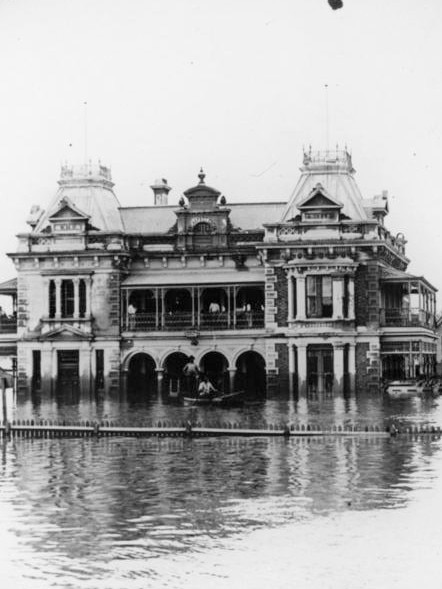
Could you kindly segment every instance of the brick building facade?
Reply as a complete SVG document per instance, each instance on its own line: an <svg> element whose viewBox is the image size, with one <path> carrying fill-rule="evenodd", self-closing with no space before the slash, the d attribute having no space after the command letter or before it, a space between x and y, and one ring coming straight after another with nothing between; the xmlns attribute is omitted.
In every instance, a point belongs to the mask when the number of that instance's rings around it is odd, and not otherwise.
<svg viewBox="0 0 442 589"><path fill-rule="evenodd" d="M288 202L228 203L222 193L207 185L202 170L197 185L184 192L177 204L169 204L169 187L164 179L153 184L154 206L122 207L115 196L109 170L102 166L63 167L56 196L45 211L34 206L28 220L32 231L20 236L17 251L10 254L17 271L17 355L19 388L24 391L51 389L73 383L92 391L138 390L147 395L182 389L182 367L190 354L218 387L228 389L245 388L259 396L347 391L378 391L381 380L433 374L436 359L435 290L426 279L408 274L404 235L392 236L383 223L389 207L386 195L364 200L356 184L351 158L346 151L305 153L298 184Z"/></svg>

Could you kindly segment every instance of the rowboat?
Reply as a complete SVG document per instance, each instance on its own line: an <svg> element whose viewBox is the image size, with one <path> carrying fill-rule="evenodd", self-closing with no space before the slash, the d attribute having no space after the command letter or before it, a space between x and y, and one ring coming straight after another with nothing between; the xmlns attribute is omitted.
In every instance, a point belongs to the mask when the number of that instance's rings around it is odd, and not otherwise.
<svg viewBox="0 0 442 589"><path fill-rule="evenodd" d="M224 407L229 407L240 406L244 404L244 391L237 391L237 392L222 394L215 394L214 396L200 397L194 397L184 396L183 400L186 405L196 405Z"/></svg>

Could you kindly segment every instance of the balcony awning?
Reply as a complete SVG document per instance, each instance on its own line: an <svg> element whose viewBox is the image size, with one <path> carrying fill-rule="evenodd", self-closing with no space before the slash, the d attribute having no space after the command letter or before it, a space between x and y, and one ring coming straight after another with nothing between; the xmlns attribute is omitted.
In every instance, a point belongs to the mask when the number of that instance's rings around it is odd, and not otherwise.
<svg viewBox="0 0 442 589"><path fill-rule="evenodd" d="M162 272L158 271L146 272L142 274L132 274L123 281L122 287L145 287L187 285L191 286L218 285L222 286L240 284L254 284L259 283L263 285L265 281L263 267L242 271L238 271L230 269L208 270L184 270L177 272Z"/></svg>
<svg viewBox="0 0 442 589"><path fill-rule="evenodd" d="M0 295L16 295L17 293L17 278L13 278L0 284Z"/></svg>
<svg viewBox="0 0 442 589"><path fill-rule="evenodd" d="M420 282L426 285L431 291L437 292L437 289L422 276L418 276L390 267L388 268L381 268L381 274L380 279L385 282L413 282L411 281Z"/></svg>

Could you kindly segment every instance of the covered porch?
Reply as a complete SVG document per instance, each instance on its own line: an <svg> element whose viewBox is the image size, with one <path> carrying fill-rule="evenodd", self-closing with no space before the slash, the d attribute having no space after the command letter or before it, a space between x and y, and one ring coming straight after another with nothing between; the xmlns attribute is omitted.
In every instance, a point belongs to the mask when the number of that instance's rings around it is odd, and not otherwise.
<svg viewBox="0 0 442 589"><path fill-rule="evenodd" d="M122 298L121 305L122 312L121 319L122 330L133 332L160 331L177 331L194 330L201 331L258 329L264 327L264 308L265 300L263 283L239 283L235 284L208 284L195 286L188 284L140 286L123 286L121 294Z"/></svg>
<svg viewBox="0 0 442 589"><path fill-rule="evenodd" d="M435 329L436 305L436 289L423 277L418 277L390 268L382 273L380 292L381 296L380 325L387 327L426 327L430 329Z"/></svg>

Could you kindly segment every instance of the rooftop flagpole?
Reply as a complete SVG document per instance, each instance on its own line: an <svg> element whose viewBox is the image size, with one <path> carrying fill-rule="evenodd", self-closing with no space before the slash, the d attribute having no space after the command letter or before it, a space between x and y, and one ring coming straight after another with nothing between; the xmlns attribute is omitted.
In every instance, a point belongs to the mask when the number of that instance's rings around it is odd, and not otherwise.
<svg viewBox="0 0 442 589"><path fill-rule="evenodd" d="M88 150L88 124L87 101L83 102L84 108L84 162L86 166L87 164Z"/></svg>
<svg viewBox="0 0 442 589"><path fill-rule="evenodd" d="M329 150L329 109L328 88L328 84L324 84L325 90L325 130L326 148L327 153Z"/></svg>

